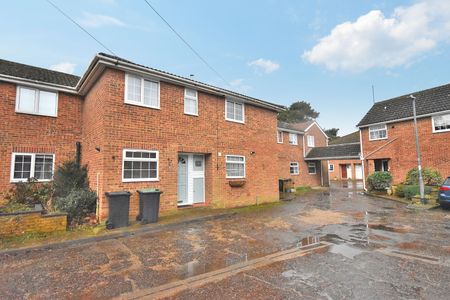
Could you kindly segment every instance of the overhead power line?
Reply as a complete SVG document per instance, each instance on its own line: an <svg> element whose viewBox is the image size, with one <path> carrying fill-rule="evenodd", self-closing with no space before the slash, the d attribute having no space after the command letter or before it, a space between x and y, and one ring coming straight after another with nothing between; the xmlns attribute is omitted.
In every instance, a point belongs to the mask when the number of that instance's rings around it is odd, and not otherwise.
<svg viewBox="0 0 450 300"><path fill-rule="evenodd" d="M228 81L214 68L192 47L182 36L180 33L178 33L172 25L156 10L154 6L153 6L146 0L144 0L147 5L156 13L167 26L171 29L173 33L175 33L180 40L199 58L208 68L212 71L222 80L228 85Z"/></svg>
<svg viewBox="0 0 450 300"><path fill-rule="evenodd" d="M116 56L117 56L113 51L100 41L92 34L89 32L79 24L72 18L68 15L61 9L55 4L51 1L49 0L45 0L52 6L65 17L68 19L83 31L87 34L101 46L108 52L113 55Z"/></svg>

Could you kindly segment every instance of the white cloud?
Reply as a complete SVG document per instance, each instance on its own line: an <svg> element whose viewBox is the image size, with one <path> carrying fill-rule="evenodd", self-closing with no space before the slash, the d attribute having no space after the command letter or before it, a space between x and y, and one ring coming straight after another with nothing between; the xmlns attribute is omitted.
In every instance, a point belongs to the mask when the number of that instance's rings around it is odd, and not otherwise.
<svg viewBox="0 0 450 300"><path fill-rule="evenodd" d="M64 62L53 65L51 65L50 68L52 70L61 72L71 74L73 74L76 64L75 64L68 62Z"/></svg>
<svg viewBox="0 0 450 300"><path fill-rule="evenodd" d="M280 68L280 64L277 63L270 60L266 60L262 58L255 60L248 63L249 66L254 67L256 71L261 72L268 74L273 72L279 69Z"/></svg>
<svg viewBox="0 0 450 300"><path fill-rule="evenodd" d="M89 27L94 28L109 26L118 27L125 27L126 25L124 22L118 19L111 16L99 14L94 14L86 12L83 13L83 18L78 20L81 25L85 27Z"/></svg>
<svg viewBox="0 0 450 300"><path fill-rule="evenodd" d="M361 16L354 22L345 22L334 27L329 35L324 37L310 50L303 53L303 58L310 63L324 66L330 70L338 70L356 72L364 71L374 67L391 68L401 66L407 66L421 58L440 43L450 39L450 2L438 0L423 0L407 7L397 7L391 16L387 18L380 10L373 10L366 14Z"/></svg>
<svg viewBox="0 0 450 300"><path fill-rule="evenodd" d="M252 88L248 85L243 82L246 81L242 78L238 78L238 79L231 80L229 83L230 89L241 93L245 93L249 92Z"/></svg>

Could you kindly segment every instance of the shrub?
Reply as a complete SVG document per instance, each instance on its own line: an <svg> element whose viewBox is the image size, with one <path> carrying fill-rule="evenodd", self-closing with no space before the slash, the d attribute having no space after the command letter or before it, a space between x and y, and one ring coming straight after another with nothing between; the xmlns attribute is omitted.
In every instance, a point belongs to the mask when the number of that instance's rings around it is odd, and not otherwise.
<svg viewBox="0 0 450 300"><path fill-rule="evenodd" d="M405 197L404 190L405 186L403 185L398 185L395 190L395 196L402 198Z"/></svg>
<svg viewBox="0 0 450 300"><path fill-rule="evenodd" d="M5 197L8 202L9 207L10 206L14 208L15 204L25 206L33 206L36 204L40 204L44 209L48 210L50 201L53 193L53 187L51 183L43 183L37 182L37 180L33 178L29 178L26 182L18 182L9 192Z"/></svg>
<svg viewBox="0 0 450 300"><path fill-rule="evenodd" d="M67 213L69 224L81 224L84 218L90 214L95 212L96 208L97 195L90 189L87 174L87 169L85 166L81 166L74 161L67 161L56 170L54 177L54 190L55 188L53 203L54 208Z"/></svg>
<svg viewBox="0 0 450 300"><path fill-rule="evenodd" d="M443 180L443 179L439 172L436 170L432 168L424 168L422 171L423 181L424 179L424 184L427 185L434 186L442 184ZM418 167L411 169L407 174L405 183L409 185L417 185L419 184L418 173Z"/></svg>
<svg viewBox="0 0 450 300"><path fill-rule="evenodd" d="M68 220L69 224L81 224L84 218L90 214L90 213L95 212L97 196L92 190L88 189L73 189L67 196L63 197L55 197L53 201L54 207L58 210L66 212L68 215Z"/></svg>
<svg viewBox="0 0 450 300"><path fill-rule="evenodd" d="M374 172L373 174L369 175L367 180L369 188L369 190L384 190L390 186L392 179L392 175L388 172Z"/></svg>
<svg viewBox="0 0 450 300"><path fill-rule="evenodd" d="M404 197L410 200L415 196L420 194L419 187L418 185L405 185L404 188ZM431 187L427 186L425 186L425 191L424 189L425 195L430 195L431 193Z"/></svg>

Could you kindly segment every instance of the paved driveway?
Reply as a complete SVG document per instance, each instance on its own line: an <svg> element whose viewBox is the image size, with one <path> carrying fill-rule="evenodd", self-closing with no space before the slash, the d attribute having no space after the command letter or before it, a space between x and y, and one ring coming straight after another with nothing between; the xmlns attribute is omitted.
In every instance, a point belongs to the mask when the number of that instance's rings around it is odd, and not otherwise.
<svg viewBox="0 0 450 300"><path fill-rule="evenodd" d="M146 298L169 297L180 299L231 299L236 298L269 299L286 298L337 299L416 298L447 299L450 292L450 213L442 210L412 211L397 203L368 197L351 187L335 186L328 191L317 191L269 209L251 210L229 217L201 223L179 226L166 231L143 234L62 249L33 251L15 256L0 255L0 299L37 298Z"/></svg>

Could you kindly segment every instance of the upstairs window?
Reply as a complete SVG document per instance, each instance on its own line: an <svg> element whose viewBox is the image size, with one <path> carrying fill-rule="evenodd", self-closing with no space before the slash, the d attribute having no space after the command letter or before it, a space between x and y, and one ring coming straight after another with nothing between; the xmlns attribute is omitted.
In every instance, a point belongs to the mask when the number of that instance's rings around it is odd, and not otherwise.
<svg viewBox="0 0 450 300"><path fill-rule="evenodd" d="M283 132L281 131L277 131L277 143L283 143Z"/></svg>
<svg viewBox="0 0 450 300"><path fill-rule="evenodd" d="M297 135L298 134L293 133L289 133L289 144L292 145L296 145L298 144Z"/></svg>
<svg viewBox="0 0 450 300"><path fill-rule="evenodd" d="M226 158L226 177L229 178L245 178L245 158L244 156L232 155L227 155Z"/></svg>
<svg viewBox="0 0 450 300"><path fill-rule="evenodd" d="M18 86L17 90L16 105L16 112L32 114L48 116L57 117L57 111L58 95L57 93L26 87Z"/></svg>
<svg viewBox="0 0 450 300"><path fill-rule="evenodd" d="M194 115L198 116L198 93L196 90L185 88L184 105L184 112L185 114Z"/></svg>
<svg viewBox="0 0 450 300"><path fill-rule="evenodd" d="M11 174L11 182L16 182L25 181L30 178L34 178L39 181L47 181L52 180L53 176L54 162L54 154L46 154L24 153L13 153L12 161Z"/></svg>
<svg viewBox="0 0 450 300"><path fill-rule="evenodd" d="M159 82L150 80L137 76L129 74L126 74L125 79L125 103L143 106L153 108L160 108L159 93Z"/></svg>
<svg viewBox="0 0 450 300"><path fill-rule="evenodd" d="M381 124L383 125L377 125L369 127L369 141L378 140L386 139L387 137L387 128L386 124Z"/></svg>
<svg viewBox="0 0 450 300"><path fill-rule="evenodd" d="M310 147L315 147L315 137L313 136L307 136L307 146Z"/></svg>
<svg viewBox="0 0 450 300"><path fill-rule="evenodd" d="M226 100L225 102L226 120L235 122L244 123L245 118L244 115L244 105L243 103Z"/></svg>
<svg viewBox="0 0 450 300"><path fill-rule="evenodd" d="M299 175L299 163L297 162L291 162L290 165L290 175Z"/></svg>
<svg viewBox="0 0 450 300"><path fill-rule="evenodd" d="M432 118L433 128L433 132L443 132L450 131L450 114L444 114L446 115L433 116Z"/></svg>
<svg viewBox="0 0 450 300"><path fill-rule="evenodd" d="M158 162L159 154L157 151L135 150L123 150L123 170L122 181L125 182L153 181L158 181Z"/></svg>

